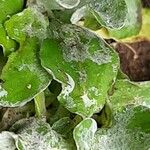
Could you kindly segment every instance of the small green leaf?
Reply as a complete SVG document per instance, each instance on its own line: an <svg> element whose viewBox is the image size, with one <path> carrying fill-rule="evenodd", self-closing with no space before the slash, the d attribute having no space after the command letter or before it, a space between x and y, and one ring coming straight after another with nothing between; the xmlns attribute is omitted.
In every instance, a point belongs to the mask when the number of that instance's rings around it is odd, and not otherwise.
<svg viewBox="0 0 150 150"><path fill-rule="evenodd" d="M92 147L91 146L92 141L94 137L95 133L97 129L97 125L95 121L96 120L94 120L91 118L87 118L85 119L78 124L75 128L73 132L73 136L76 143L77 149L78 150L91 150Z"/></svg>
<svg viewBox="0 0 150 150"><path fill-rule="evenodd" d="M125 0L125 1L127 5L128 11L126 16L127 16L124 26L120 29L109 29L109 33L111 37L120 38L124 38L129 37L135 35L137 35L139 32L141 28L142 22L141 7L142 9L141 4L141 0Z"/></svg>
<svg viewBox="0 0 150 150"><path fill-rule="evenodd" d="M121 28L124 24L126 18L127 8L125 1L126 0L106 0L108 1L104 0L93 0L89 5L91 9L91 11L96 18L99 23L103 26L107 28L113 29L116 28Z"/></svg>
<svg viewBox="0 0 150 150"><path fill-rule="evenodd" d="M113 90L114 95L110 96L111 102L115 110L116 109L120 109L124 106L128 104L142 105L150 108L150 83L149 81L145 82L135 83L130 81L126 79L121 79L123 80L117 80L112 90Z"/></svg>
<svg viewBox="0 0 150 150"><path fill-rule="evenodd" d="M49 84L51 80L51 76L41 67L39 59L37 58L38 48L39 50L38 40L35 38L28 38L28 40L21 46L19 50L15 52L10 55L6 65L4 67L2 73L1 78L4 82L0 84L0 105L12 107L22 105L30 100L36 95L40 92L44 90Z"/></svg>
<svg viewBox="0 0 150 150"><path fill-rule="evenodd" d="M0 0L0 11L1 9L0 18L0 23L2 23L6 20L10 18L10 16L11 16L16 13L22 10L23 9L24 1L25 0L12 0L14 1L10 0Z"/></svg>
<svg viewBox="0 0 150 150"><path fill-rule="evenodd" d="M107 96L107 92L116 77L119 65L118 57L114 50L105 43L102 39L91 32L85 29L83 29L74 25L63 25L58 32L60 36L60 39L46 39L42 44L40 55L42 64L54 77L58 81L62 84L62 92L58 98L61 103L68 109L72 112L76 113L84 117L87 116L91 116L95 112L102 108L104 106Z"/></svg>
<svg viewBox="0 0 150 150"><path fill-rule="evenodd" d="M5 23L5 27L7 32L9 36L10 37L20 43L24 42L27 36L34 37L39 37L37 38L42 39L46 38L47 34L47 28L49 24L48 21L49 20L37 10L33 8L28 8L23 11L13 16L7 21Z"/></svg>
<svg viewBox="0 0 150 150"><path fill-rule="evenodd" d="M150 122L149 117L150 119L150 109L142 106L135 107L134 105L126 107L125 107L122 112L116 112L116 114L114 116L114 123L112 127L108 129L101 128L96 132L95 137L92 144L92 149L95 150L120 150L147 150L149 149L150 137L150 125L149 127Z"/></svg>
<svg viewBox="0 0 150 150"><path fill-rule="evenodd" d="M7 36L7 34L2 24L0 24L0 45L2 46L4 55L6 56L9 55L9 54L17 49L17 45L15 41L9 38L11 37Z"/></svg>

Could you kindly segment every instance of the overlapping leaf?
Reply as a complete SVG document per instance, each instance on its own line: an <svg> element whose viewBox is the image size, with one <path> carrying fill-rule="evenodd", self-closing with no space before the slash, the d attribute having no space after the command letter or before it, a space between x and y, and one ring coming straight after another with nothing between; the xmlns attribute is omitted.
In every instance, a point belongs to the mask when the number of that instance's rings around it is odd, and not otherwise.
<svg viewBox="0 0 150 150"><path fill-rule="evenodd" d="M119 64L117 55L116 54L111 47L108 46L102 39L91 32L76 26L72 25L63 25L58 32L60 36L60 39L48 39L43 42L41 49L40 55L42 64L46 69L52 73L55 79L62 83L62 91L59 97L59 101L68 109L72 112L74 112L83 116L90 116L96 111L102 108L104 104L107 97L107 92L109 88L116 76Z"/></svg>
<svg viewBox="0 0 150 150"><path fill-rule="evenodd" d="M72 144L67 142L62 136L52 129L48 123L46 123L45 119L41 119L29 118L30 119L26 119L18 121L14 126L14 129L17 130L16 132L18 136L18 137L16 140L16 145L19 150L31 150L29 149L35 150L39 149L44 150L56 149L60 150L64 149L65 150L74 150L74 147L76 147ZM20 127L20 126L22 127L17 129L17 127Z"/></svg>
<svg viewBox="0 0 150 150"><path fill-rule="evenodd" d="M7 36L7 34L5 30L5 29L1 23L0 25L0 45L2 46L4 55L6 56L9 55L9 54L17 49L17 45L15 41L9 38L11 37Z"/></svg>
<svg viewBox="0 0 150 150"><path fill-rule="evenodd" d="M1 9L0 18L0 45L2 45L4 54L6 55L10 54L10 52L14 51L16 48L16 44L13 40L8 37L4 27L3 28L3 23L7 20L14 14L22 10L24 2L23 0L13 0L15 1L9 0L0 0L0 11Z"/></svg>
<svg viewBox="0 0 150 150"><path fill-rule="evenodd" d="M108 1L104 0L93 0L89 5L93 14L96 18L99 23L103 26L107 28L113 29L116 28L121 28L124 24L126 18L127 8L125 1L126 0L106 0Z"/></svg>
<svg viewBox="0 0 150 150"><path fill-rule="evenodd" d="M104 150L111 149L120 150L118 149L125 150L142 149L144 150L149 149L150 137L150 131L149 127L150 121L149 122L150 114L150 109L141 106L137 107L136 108L133 104L132 106L124 108L125 109L121 112L116 113L114 119L114 123L112 127L108 129L102 129L102 128L97 131L95 137L93 141L92 148L94 150Z"/></svg>
<svg viewBox="0 0 150 150"><path fill-rule="evenodd" d="M128 11L126 15L127 18L126 19L124 26L120 29L113 29L111 30L110 28L109 32L111 37L119 38L123 38L132 36L138 34L141 28L142 22L141 5L141 0L125 0L125 1L127 5Z"/></svg>
<svg viewBox="0 0 150 150"><path fill-rule="evenodd" d="M114 109L120 109L124 106L128 104L134 104L138 106L138 105L142 105L150 108L150 83L149 81L145 82L135 83L130 81L126 79L121 79L123 80L117 80L113 88L113 94L114 95L110 96L112 104L113 104Z"/></svg>
<svg viewBox="0 0 150 150"><path fill-rule="evenodd" d="M22 10L23 9L24 1L25 0L12 0L14 1L10 0L0 0L0 11L1 9L0 18L0 23L2 23L6 20L10 18L10 16L11 16L16 13Z"/></svg>
<svg viewBox="0 0 150 150"><path fill-rule="evenodd" d="M87 118L85 119L78 124L75 128L73 132L73 136L76 143L77 149L78 150L91 150L92 146L91 148L92 141L94 137L95 133L97 129L97 125L95 121L96 120L94 120L91 118Z"/></svg>
<svg viewBox="0 0 150 150"><path fill-rule="evenodd" d="M27 36L32 37L39 37L37 38L42 39L46 38L47 34L47 29L49 22L48 24L48 19L43 15L37 10L33 8L28 8L26 9L20 13L17 14L13 16L7 21L6 20L5 27L8 34L11 38L16 40L17 42L22 43L24 42Z"/></svg>
<svg viewBox="0 0 150 150"><path fill-rule="evenodd" d="M3 81L0 85L0 105L3 106L9 106L9 107L22 105L33 98L36 94L43 90L48 86L51 79L51 76L47 74L47 72L41 67L39 59L37 58L38 48L39 50L38 40L35 38L28 38L25 43L21 46L19 50L11 54L7 62L7 63L3 69L2 73L1 78Z"/></svg>

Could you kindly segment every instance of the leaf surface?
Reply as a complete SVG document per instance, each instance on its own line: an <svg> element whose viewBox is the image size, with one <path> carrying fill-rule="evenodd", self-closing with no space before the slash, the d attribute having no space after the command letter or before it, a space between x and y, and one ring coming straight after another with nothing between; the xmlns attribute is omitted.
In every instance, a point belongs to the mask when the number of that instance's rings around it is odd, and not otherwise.
<svg viewBox="0 0 150 150"><path fill-rule="evenodd" d="M96 121L91 118L87 118L85 119L78 124L75 128L73 132L73 136L76 143L77 149L78 150L91 150L91 143L94 137L95 133L97 129L97 126Z"/></svg>
<svg viewBox="0 0 150 150"><path fill-rule="evenodd" d="M131 37L129 36L137 35L139 32L141 28L142 22L142 13L141 8L142 8L141 4L141 0L125 0L125 1L127 5L128 11L126 15L127 18L126 19L124 26L120 29L115 29L109 30L109 33L111 37L120 38Z"/></svg>
<svg viewBox="0 0 150 150"><path fill-rule="evenodd" d="M126 18L127 8L125 1L126 0L106 0L108 1L104 0L94 0L89 3L89 7L91 8L91 11L96 18L99 23L103 26L107 28L113 29L117 28L121 28L124 24Z"/></svg>
<svg viewBox="0 0 150 150"><path fill-rule="evenodd" d="M42 64L53 76L56 80L62 83L62 91L58 98L61 103L68 109L72 112L76 113L84 117L87 116L91 116L95 112L102 108L104 104L107 97L107 92L109 88L113 81L116 77L119 64L118 57L114 50L110 47L99 37L91 32L81 28L74 25L62 25L59 31L60 39L46 39L43 43L41 47L40 55Z"/></svg>
<svg viewBox="0 0 150 150"><path fill-rule="evenodd" d="M11 54L7 62L2 71L1 78L3 81L0 85L0 105L5 106L13 107L15 106L19 106L24 104L30 100L37 94L45 89L49 84L51 80L51 76L43 69L38 58L37 57L39 47L37 38L30 38L26 40L26 41L20 48L19 50Z"/></svg>

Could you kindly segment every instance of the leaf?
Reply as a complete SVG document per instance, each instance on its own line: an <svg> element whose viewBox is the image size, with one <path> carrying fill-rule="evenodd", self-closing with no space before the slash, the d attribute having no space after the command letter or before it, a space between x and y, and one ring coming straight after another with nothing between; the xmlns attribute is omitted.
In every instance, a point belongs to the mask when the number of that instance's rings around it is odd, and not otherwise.
<svg viewBox="0 0 150 150"><path fill-rule="evenodd" d="M121 28L124 24L126 18L127 8L125 1L126 0L106 0L108 1L104 0L93 0L89 5L89 6L91 9L91 11L99 23L103 26L109 29Z"/></svg>
<svg viewBox="0 0 150 150"><path fill-rule="evenodd" d="M10 0L0 0L0 11L1 9L0 18L0 23L2 23L6 20L10 18L10 16L11 16L16 13L22 10L23 9L24 1L25 0L12 0L14 1Z"/></svg>
<svg viewBox="0 0 150 150"><path fill-rule="evenodd" d="M120 39L123 38L131 36L136 35L138 34L141 28L142 22L141 7L142 9L141 4L141 0L125 0L125 1L127 5L128 11L126 16L127 16L124 26L120 29L108 29L109 31L110 36L116 38Z"/></svg>
<svg viewBox="0 0 150 150"><path fill-rule="evenodd" d="M146 39L150 40L150 30L149 25L150 27L150 16L149 18L150 14L150 9L149 8L146 8L142 9L142 26L140 31L139 34L134 36L123 39L121 40L124 42L131 42L129 43L137 41L137 39L140 40Z"/></svg>
<svg viewBox="0 0 150 150"><path fill-rule="evenodd" d="M63 25L58 32L60 36L61 36L59 40L55 39L46 39L42 44L40 54L41 62L44 67L54 76L54 79L62 83L62 91L58 99L65 107L71 111L84 117L90 116L95 112L102 108L104 104L107 97L107 92L111 85L113 81L116 77L119 64L117 55L111 47L110 47L99 37L85 29L83 29L74 25Z"/></svg>
<svg viewBox="0 0 150 150"><path fill-rule="evenodd" d="M140 149L145 150L149 149L150 137L150 126L149 128L150 120L149 122L150 114L150 109L147 108L142 106L135 107L134 105L126 107L120 112L116 112L115 116L114 117L114 123L112 127L108 129L101 128L97 131L94 139L92 145L92 149L95 150L111 150L109 149L118 150L136 150Z"/></svg>
<svg viewBox="0 0 150 150"><path fill-rule="evenodd" d="M0 133L0 150L16 150L15 141L15 140L17 137L18 136L10 132L4 131Z"/></svg>
<svg viewBox="0 0 150 150"><path fill-rule="evenodd" d="M12 52L16 50L17 49L17 45L15 41L9 38L11 37L7 36L7 34L2 24L0 24L0 34L1 32L0 37L0 45L2 46L4 55L7 56Z"/></svg>
<svg viewBox="0 0 150 150"><path fill-rule="evenodd" d="M67 9L71 9L77 6L78 6L78 5L80 2L80 0L56 0L57 3L61 6Z"/></svg>
<svg viewBox="0 0 150 150"><path fill-rule="evenodd" d="M147 107L150 108L150 83L149 81L141 82L138 83L132 82L126 79L122 79L124 80L117 80L113 88L113 95L110 96L111 102L115 110L116 109L120 109L125 106L129 104L142 105Z"/></svg>
<svg viewBox="0 0 150 150"><path fill-rule="evenodd" d="M96 120L94 120L91 118L87 118L85 119L78 124L75 128L73 132L73 136L76 143L77 149L78 150L91 150L91 144L94 137L95 133L97 129L97 125L95 121Z"/></svg>
<svg viewBox="0 0 150 150"><path fill-rule="evenodd" d="M142 26L141 30L139 34L141 36L146 37L150 39L150 28L149 30L150 22L150 16L149 18L150 14L150 9L143 9L142 14Z"/></svg>
<svg viewBox="0 0 150 150"><path fill-rule="evenodd" d="M8 60L6 65L4 67L2 73L1 78L4 82L0 84L0 105L3 106L11 107L23 105L29 101L36 95L40 92L44 90L49 84L51 80L51 76L47 74L47 72L41 67L38 57L37 59L38 48L39 50L38 40L35 38L28 38L25 43L21 46L19 50L11 54Z"/></svg>
<svg viewBox="0 0 150 150"><path fill-rule="evenodd" d="M72 24L75 24L79 21L86 15L87 11L88 11L86 6L84 6L80 8L75 11L72 15L70 20Z"/></svg>
<svg viewBox="0 0 150 150"><path fill-rule="evenodd" d="M49 24L48 21L48 19L43 16L39 11L33 8L26 8L28 9L23 9L25 10L13 16L7 21L5 23L5 27L7 32L9 36L10 37L20 43L23 43L25 40L27 36L32 37L37 37L41 40L46 38L47 36L47 28Z"/></svg>
<svg viewBox="0 0 150 150"><path fill-rule="evenodd" d="M73 150L74 145L72 145L65 140L62 136L52 129L48 123L46 123L45 118L41 119L30 118L23 121L24 120L21 120L16 123L16 126L19 126L22 127L17 131L18 137L18 138L16 141L16 145L19 150L31 150L29 149L35 150L39 149L44 150L49 150L54 149L63 150L61 149L68 150ZM22 125L20 126L20 122ZM24 124L22 123L25 122Z"/></svg>

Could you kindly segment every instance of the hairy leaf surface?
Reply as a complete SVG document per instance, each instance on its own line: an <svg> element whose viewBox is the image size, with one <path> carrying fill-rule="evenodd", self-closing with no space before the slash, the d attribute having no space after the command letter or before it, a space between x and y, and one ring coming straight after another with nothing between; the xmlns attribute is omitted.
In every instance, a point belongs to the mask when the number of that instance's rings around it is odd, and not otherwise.
<svg viewBox="0 0 150 150"><path fill-rule="evenodd" d="M39 50L38 40L35 38L30 38L26 40L26 41L20 48L19 50L11 54L7 62L2 71L1 79L4 81L0 84L0 105L5 106L9 106L9 107L22 105L30 100L37 94L41 91L45 89L49 84L51 79L51 77L42 67L38 58L37 59L38 48Z"/></svg>
<svg viewBox="0 0 150 150"><path fill-rule="evenodd" d="M55 79L62 83L62 92L58 98L61 103L68 109L72 112L74 112L84 117L87 116L91 116L95 112L102 108L107 98L107 92L111 84L112 84L116 77L119 64L117 55L116 54L111 47L110 47L99 37L91 32L81 28L74 25L64 25L60 27L59 33L60 37L59 39L48 39L44 41L42 45L40 54L42 65L53 75Z"/></svg>

